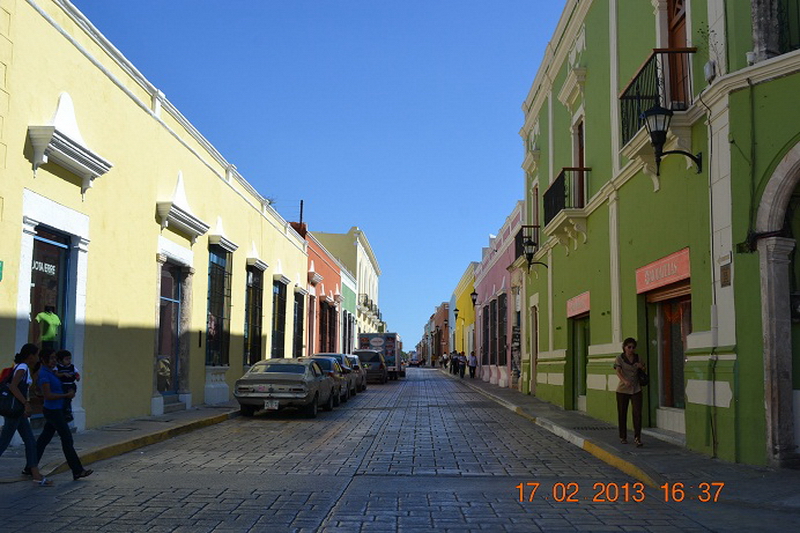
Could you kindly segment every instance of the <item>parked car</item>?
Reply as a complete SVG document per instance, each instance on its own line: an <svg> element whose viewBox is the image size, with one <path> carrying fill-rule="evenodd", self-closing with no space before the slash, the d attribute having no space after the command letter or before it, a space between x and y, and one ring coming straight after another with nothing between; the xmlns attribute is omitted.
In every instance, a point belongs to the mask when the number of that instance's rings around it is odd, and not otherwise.
<svg viewBox="0 0 800 533"><path fill-rule="evenodd" d="M335 358L327 356L314 356L310 357L298 358L304 360L312 360L317 362L322 369L334 382L334 389L339 393L334 395L334 405L337 406L344 402L347 402L350 396L348 383L343 369Z"/></svg>
<svg viewBox="0 0 800 533"><path fill-rule="evenodd" d="M342 368L344 375L345 375L349 390L349 396L355 396L360 389L359 386L359 376L353 369L345 354L335 353L321 353L319 354L315 354L314 357L322 356L323 357L331 357L337 360Z"/></svg>
<svg viewBox="0 0 800 533"><path fill-rule="evenodd" d="M368 379L375 379L381 383L386 383L388 380L388 370L383 356L380 351L368 349L362 349L360 350L355 350L354 355L358 356L360 360L365 367Z"/></svg>
<svg viewBox="0 0 800 533"><path fill-rule="evenodd" d="M319 405L329 411L333 409L337 391L334 387L334 382L316 361L310 360L278 358L261 361L255 364L235 383L234 395L240 405L241 413L245 416L252 416L259 408L274 411L288 407L300 408L310 417L316 417Z"/></svg>
<svg viewBox="0 0 800 533"><path fill-rule="evenodd" d="M357 388L359 392L366 390L367 386L367 377L366 370L357 356L348 354L346 356L349 362L351 367L358 377L357 378Z"/></svg>

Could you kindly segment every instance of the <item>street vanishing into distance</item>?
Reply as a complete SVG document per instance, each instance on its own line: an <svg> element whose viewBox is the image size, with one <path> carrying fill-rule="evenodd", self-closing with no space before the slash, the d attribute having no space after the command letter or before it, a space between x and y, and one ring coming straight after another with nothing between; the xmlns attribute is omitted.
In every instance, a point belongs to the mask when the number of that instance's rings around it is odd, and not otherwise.
<svg viewBox="0 0 800 533"><path fill-rule="evenodd" d="M374 385L334 410L310 419L291 409L275 413L258 412L254 418L240 417L91 465L97 472L87 481L70 482L65 474L55 476L54 488L38 488L27 482L0 485L0 504L4 532L89 531L205 532L340 531L520 531L764 531L777 524L765 515L724 503L724 493L717 502L664 503L660 490L649 488L470 388L466 382L429 368L411 368L405 380Z"/></svg>

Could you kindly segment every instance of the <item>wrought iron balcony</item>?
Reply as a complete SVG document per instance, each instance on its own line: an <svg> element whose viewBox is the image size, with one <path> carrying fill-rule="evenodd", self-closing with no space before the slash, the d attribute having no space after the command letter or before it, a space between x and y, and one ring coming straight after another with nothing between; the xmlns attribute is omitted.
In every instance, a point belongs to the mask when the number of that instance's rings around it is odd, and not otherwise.
<svg viewBox="0 0 800 533"><path fill-rule="evenodd" d="M564 167L559 175L550 186L543 196L544 208L544 222L546 227L561 211L567 209L581 209L586 206L588 186L588 178L591 168L583 167Z"/></svg>
<svg viewBox="0 0 800 533"><path fill-rule="evenodd" d="M523 225L517 233L515 237L515 260L525 255L526 250L525 243L529 241L532 245L534 249L538 249L540 242L539 232L540 228L538 225Z"/></svg>
<svg viewBox="0 0 800 533"><path fill-rule="evenodd" d="M668 49L655 49L620 95L620 112L622 141L623 145L628 143L644 125L642 113L657 104L673 111L686 110L693 102L693 93L691 81L691 68L690 55L696 52L696 48L673 48Z"/></svg>

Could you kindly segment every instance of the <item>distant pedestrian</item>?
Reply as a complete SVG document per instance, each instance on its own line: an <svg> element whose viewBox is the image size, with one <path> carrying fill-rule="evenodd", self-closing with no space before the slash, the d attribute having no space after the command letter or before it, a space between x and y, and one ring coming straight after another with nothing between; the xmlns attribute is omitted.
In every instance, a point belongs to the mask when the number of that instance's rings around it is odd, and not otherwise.
<svg viewBox="0 0 800 533"><path fill-rule="evenodd" d="M458 356L457 352L453 351L450 356L451 362L451 366L450 370L453 375L457 375L458 371L458 365L459 363Z"/></svg>
<svg viewBox="0 0 800 533"><path fill-rule="evenodd" d="M468 359L468 363L470 375L470 378L473 379L475 378L476 369L477 365L477 358L474 351L472 351Z"/></svg>
<svg viewBox="0 0 800 533"><path fill-rule="evenodd" d="M7 448L15 432L18 432L25 446L26 466L23 471L23 475L30 475L38 486L45 487L52 486L52 482L40 474L38 466L38 460L35 437L30 424L31 406L28 400L28 391L32 381L32 373L37 362L38 348L35 344L25 344L14 358L14 365L8 386L9 390L24 406L24 413L16 418L4 417L2 431L0 435L0 457Z"/></svg>
<svg viewBox="0 0 800 533"><path fill-rule="evenodd" d="M57 362L56 373L62 384L63 393L67 393L71 391L76 392L77 388L76 382L80 380L80 374L74 364L72 364L72 353L66 350L61 350L56 353ZM65 418L67 422L73 421L72 404L72 398L65 398L64 405Z"/></svg>
<svg viewBox="0 0 800 533"><path fill-rule="evenodd" d="M93 470L84 468L74 448L73 438L64 413L64 399L71 399L76 395L74 391L64 393L60 379L54 374L57 361L54 350L43 350L40 356L41 367L39 371L38 380L39 388L44 398L43 413L46 423L36 443L38 458L41 459L45 449L56 432L58 433L65 458L72 472L74 481L92 474Z"/></svg>
<svg viewBox="0 0 800 533"><path fill-rule="evenodd" d="M467 362L466 356L465 356L464 352L461 352L458 356L458 370L460 378L462 379L464 378Z"/></svg>
<svg viewBox="0 0 800 533"><path fill-rule="evenodd" d="M619 437L622 444L627 444L627 422L628 402L632 404L632 414L634 429L634 440L637 447L642 447L641 435L642 421L642 390L638 377L638 369L645 370L644 366L640 361L638 355L635 351L637 344L636 340L628 337L623 343L623 353L616 357L614 366L619 382L616 391L618 413Z"/></svg>

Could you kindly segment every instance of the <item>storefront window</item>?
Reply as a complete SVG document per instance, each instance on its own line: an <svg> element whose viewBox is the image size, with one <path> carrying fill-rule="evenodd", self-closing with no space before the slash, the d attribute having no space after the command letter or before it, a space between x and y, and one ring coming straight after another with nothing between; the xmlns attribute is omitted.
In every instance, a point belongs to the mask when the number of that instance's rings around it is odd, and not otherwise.
<svg viewBox="0 0 800 533"><path fill-rule="evenodd" d="M303 294L296 291L294 301L294 328L293 351L293 357L301 357L303 354L303 347L304 329L303 324L305 309L305 298Z"/></svg>
<svg viewBox="0 0 800 533"><path fill-rule="evenodd" d="M70 237L50 229L38 226L34 238L30 296L31 302L31 326L29 332L29 341L43 347L50 347L57 350L64 348L67 308L67 293L70 249Z"/></svg>

